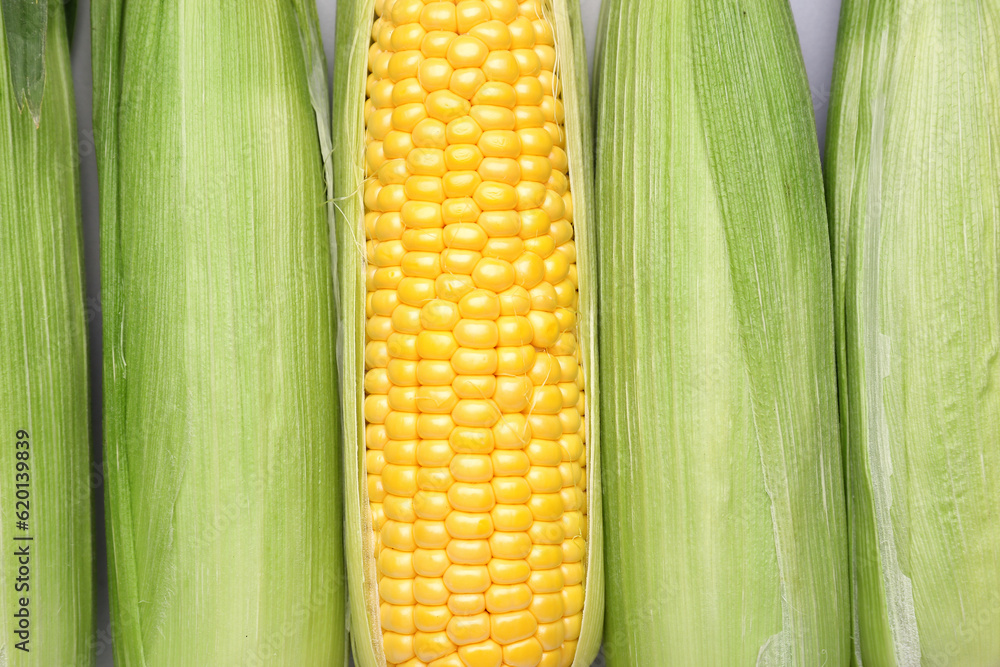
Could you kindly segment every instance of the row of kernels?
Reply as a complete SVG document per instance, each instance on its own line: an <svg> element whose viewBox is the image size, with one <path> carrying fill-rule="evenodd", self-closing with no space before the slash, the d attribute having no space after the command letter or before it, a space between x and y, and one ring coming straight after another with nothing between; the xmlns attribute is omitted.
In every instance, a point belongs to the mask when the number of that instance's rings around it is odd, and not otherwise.
<svg viewBox="0 0 1000 667"><path fill-rule="evenodd" d="M443 638L428 636L421 641L407 636L392 636L386 648L386 657L390 667L481 667L568 667L572 662L576 641L562 643L560 648L546 650L541 640L550 645L555 643L555 633L539 633L538 637L533 637L504 646L491 642L486 642L451 648L457 652L445 653L442 649ZM433 660L428 656L444 655Z"/></svg>
<svg viewBox="0 0 1000 667"><path fill-rule="evenodd" d="M372 113L377 110L425 100L430 93L447 91L468 102L474 100L484 86L491 84L513 85L518 81L544 95L544 99L533 98L532 105L538 105L547 122L563 123L563 107L557 96L558 83L552 75L551 65L555 52L547 46L498 51L490 49L480 38L436 32L423 35L423 42L417 49L391 54L380 50L377 45L370 48L369 59L371 72L366 80L367 105L364 110L366 121L370 122ZM526 78L533 78L535 83L527 83Z"/></svg>
<svg viewBox="0 0 1000 667"><path fill-rule="evenodd" d="M384 431L369 429L373 435L396 441L427 440L448 440L456 426L463 427L459 434L478 433L483 429L492 429L496 447L500 449L520 448L525 437L559 441L566 451L565 460L575 460L570 452L582 451L583 439L579 432L567 431L564 425L574 426L578 415L572 415L583 404L585 395L580 391L576 409L563 407L561 385L528 385L522 378L492 377L494 382L510 379L531 390L533 398L522 412L502 414L493 399L459 399L450 411L427 410L420 412L402 392L413 391L413 397L426 396L423 392L435 388L424 386L414 387L396 386L387 394L372 394L365 397L364 414L369 426L384 426ZM512 424L523 429L513 441L514 434L509 433ZM551 394L554 405L550 410L542 402L549 400L547 390ZM579 429L585 428L581 417ZM487 355L496 351L486 349ZM466 376L471 381L475 376ZM490 443L490 452L495 444ZM452 392L451 387L443 388Z"/></svg>
<svg viewBox="0 0 1000 667"><path fill-rule="evenodd" d="M575 617L582 608L582 591L579 586L572 586L559 593L545 595L532 593L527 586L494 586L485 594L449 594L439 580L418 581L411 585L406 580L385 582L386 595L395 600L382 602L380 612L383 629L398 635L444 632L457 646L475 643L491 638L501 645L511 644L536 634L538 630L557 624L572 640L576 624Z"/></svg>
<svg viewBox="0 0 1000 667"><path fill-rule="evenodd" d="M393 48L391 41L392 34L384 35L380 24L385 23L396 25L418 24L428 31L441 30L466 34L482 28L483 24L498 22L505 25L511 33L512 46L530 43L554 44L551 29L547 23L541 20L541 6L536 2L517 3L512 0L447 0L443 1L397 0L386 3L387 7L383 7L381 0L376 5L376 19L371 36L373 42L379 42L381 47L387 49Z"/></svg>
<svg viewBox="0 0 1000 667"><path fill-rule="evenodd" d="M567 243L558 244L557 238L572 238L572 228L563 202L549 191L541 208L520 211L508 210L484 211L473 197L445 199L442 203L406 200L397 211L378 211L370 210L365 220L368 242L402 241L406 234L408 243L444 243L446 248L460 248L456 241L473 244L485 234L482 248L486 249L488 240L517 237L523 241L519 249L533 252L544 259L558 248L569 257L575 257L575 246L565 247ZM373 182L366 186L365 195L368 206L379 207L378 197L384 187ZM571 268L566 280L576 279L575 271ZM375 285L375 289L397 287L395 283L389 285ZM564 216L553 221L553 214ZM479 246L460 249L479 250ZM472 227L478 227L481 232L473 232ZM507 253L495 253L505 258ZM375 245L369 247L369 252L374 251ZM368 282L377 277L371 274ZM512 261L517 255L506 257ZM378 267L368 267L373 271Z"/></svg>
<svg viewBox="0 0 1000 667"><path fill-rule="evenodd" d="M365 397L364 414L370 424L385 424L390 412L419 413L426 415L451 415L455 423L471 427L493 427L500 414L523 414L534 419L547 434L559 430L548 439L557 440L565 433L575 434L580 428L575 423L583 396L577 382L533 384L529 375L527 346L491 348L458 348L456 343L455 355L464 350L486 352L478 358L479 363L494 363L498 369L524 369L521 373L499 374L460 374L457 368L476 362L471 353L462 354L458 365L445 360L425 357L419 361L391 356L388 360L393 377L403 380L383 394L370 393ZM437 384L413 382L421 377L431 377ZM426 417L422 420L431 424L436 418ZM577 415L571 415L570 410L577 411ZM470 423L469 419L482 420ZM376 339L370 346L378 344Z"/></svg>
<svg viewBox="0 0 1000 667"><path fill-rule="evenodd" d="M447 0L443 1L431 0L377 0L376 5L376 15L380 17L385 16L394 23L418 22L426 24L444 20L456 21L458 26L467 28L489 20L512 21L525 11L515 0Z"/></svg>
<svg viewBox="0 0 1000 667"><path fill-rule="evenodd" d="M564 160L564 151L545 128L531 127L530 121L520 122L515 112L513 123L507 124L500 115L482 116L477 120L468 117L448 122L425 117L410 132L392 129L387 132L384 139L370 142L366 152L367 179L363 198L369 212L402 213L407 202L436 204L441 210L442 227L449 222L476 222L483 211L516 211L522 215L528 210L541 208L548 216L551 223L535 231L538 236L548 234L552 223L561 221L572 222L572 199L568 188L561 192L562 180L555 175L558 162ZM454 210L458 204L467 200L478 208L467 211ZM410 228L434 228L411 215L410 220L419 224Z"/></svg>

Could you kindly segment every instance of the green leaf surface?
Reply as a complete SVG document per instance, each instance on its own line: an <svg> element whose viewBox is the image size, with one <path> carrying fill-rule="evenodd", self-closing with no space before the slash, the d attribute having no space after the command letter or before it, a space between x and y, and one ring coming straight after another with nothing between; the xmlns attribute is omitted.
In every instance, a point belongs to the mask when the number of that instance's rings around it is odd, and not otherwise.
<svg viewBox="0 0 1000 667"><path fill-rule="evenodd" d="M18 110L6 51L0 47L0 393L0 663L8 667L48 667L69 665L87 667L94 665L93 568L91 506L98 476L91 462L86 322L94 311L85 305L76 119L67 37L60 8L55 7L48 25L46 64L47 93L40 109L40 125ZM28 599L30 634L26 652L17 647L22 599ZM29 547L27 582L15 550L23 545ZM26 511L23 528L17 514ZM2 15L0 28L7 27Z"/></svg>
<svg viewBox="0 0 1000 667"><path fill-rule="evenodd" d="M46 40L49 11L47 0L0 0L8 55L7 59L16 103L19 110L27 106L37 127L39 125L45 85Z"/></svg>
<svg viewBox="0 0 1000 667"><path fill-rule="evenodd" d="M833 232L840 397L847 468L853 587L855 591L856 664L872 666L951 665L991 667L1000 663L1000 410L1000 76L1000 4L994 0L955 3L914 0L848 0L843 4L827 145L827 196Z"/></svg>
<svg viewBox="0 0 1000 667"><path fill-rule="evenodd" d="M316 79L324 70L313 8L307 1L269 0L252 3L177 3L154 0L96 0L92 6L96 138L101 187L105 405L108 527L115 661L118 665L271 665L339 667L346 663L345 611L333 289L324 160L330 130L320 122L326 96Z"/></svg>
<svg viewBox="0 0 1000 667"><path fill-rule="evenodd" d="M609 665L846 665L850 643L845 511L838 434L830 253L817 142L804 68L786 0L614 0L604 2L597 71L597 187L601 310L600 327L607 594L605 653Z"/></svg>

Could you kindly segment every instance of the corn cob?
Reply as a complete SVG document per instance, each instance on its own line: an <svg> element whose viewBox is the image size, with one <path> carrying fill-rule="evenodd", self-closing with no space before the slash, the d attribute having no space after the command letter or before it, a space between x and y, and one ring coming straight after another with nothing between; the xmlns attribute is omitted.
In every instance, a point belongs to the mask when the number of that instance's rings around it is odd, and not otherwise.
<svg viewBox="0 0 1000 667"><path fill-rule="evenodd" d="M1000 3L933 3L912 1L850 0L843 5L828 143L828 202L833 227L842 423L846 459L858 664L894 666L929 665L994 666L1000 663L1000 375L995 359L1000 338L1000 180Z"/></svg>
<svg viewBox="0 0 1000 667"><path fill-rule="evenodd" d="M786 0L605 0L598 56L596 191L601 304L602 422L608 608L604 651L609 665L846 665L850 649L845 513L839 452L829 247L816 136L804 68Z"/></svg>
<svg viewBox="0 0 1000 667"><path fill-rule="evenodd" d="M91 500L87 369L76 125L65 18L61 3L30 6L4 2L0 19L0 443L0 665L15 667L87 666L93 664Z"/></svg>
<svg viewBox="0 0 1000 667"><path fill-rule="evenodd" d="M328 94L313 5L285 0L234 3L97 0L93 5L96 128L101 186L108 529L116 665L344 665L346 651L339 462L335 447L338 429L332 275L323 160L329 145L328 129L316 120L327 117Z"/></svg>
<svg viewBox="0 0 1000 667"><path fill-rule="evenodd" d="M590 665L599 645L602 604L599 466L597 462L591 269L588 217L589 159L585 72L576 2L369 0L339 6L337 97L343 128L336 136L340 278L343 290L348 552L355 656L361 666L485 666Z"/></svg>

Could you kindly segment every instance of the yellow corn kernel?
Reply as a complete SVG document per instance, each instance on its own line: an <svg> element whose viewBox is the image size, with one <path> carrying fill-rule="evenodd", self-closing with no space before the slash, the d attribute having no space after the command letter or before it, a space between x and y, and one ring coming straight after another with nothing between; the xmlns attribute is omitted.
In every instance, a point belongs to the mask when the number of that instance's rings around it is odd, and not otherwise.
<svg viewBox="0 0 1000 667"><path fill-rule="evenodd" d="M429 549L445 549L450 539L443 521L418 520L414 519L414 540L418 547ZM437 604L444 604L443 601Z"/></svg>
<svg viewBox="0 0 1000 667"><path fill-rule="evenodd" d="M443 578L434 578L416 577L412 582L412 595L415 603L434 606L446 604L450 593L444 583ZM380 583L380 595L382 587Z"/></svg>
<svg viewBox="0 0 1000 667"><path fill-rule="evenodd" d="M535 594L550 593L561 593L564 586L564 581L561 570L557 568L546 570L539 570L533 571L528 582L529 586Z"/></svg>
<svg viewBox="0 0 1000 667"><path fill-rule="evenodd" d="M429 490L420 489L415 495L413 504L415 515L421 519L432 520L441 520L445 519L452 509L451 503L445 493ZM433 576L429 574L425 576Z"/></svg>
<svg viewBox="0 0 1000 667"><path fill-rule="evenodd" d="M451 540L445 553L450 561L455 564L472 565L487 565L492 558L488 542L484 540Z"/></svg>
<svg viewBox="0 0 1000 667"><path fill-rule="evenodd" d="M483 256L501 260L512 263L518 259L522 254L524 249L524 245L522 240L516 237L495 237L489 239L482 252Z"/></svg>
<svg viewBox="0 0 1000 667"><path fill-rule="evenodd" d="M385 630L402 634L413 634L416 630L413 619L413 613L414 607L410 606L400 606L383 603L380 608L380 618L382 626Z"/></svg>
<svg viewBox="0 0 1000 667"><path fill-rule="evenodd" d="M527 473L530 468L530 464L525 454L520 451L511 451L495 450L491 455L495 475L499 477L512 476L522 477Z"/></svg>
<svg viewBox="0 0 1000 667"><path fill-rule="evenodd" d="M400 663L410 659L414 656L413 647L413 638L409 635L405 635L386 631L383 638L384 649L387 661L394 663Z"/></svg>
<svg viewBox="0 0 1000 667"><path fill-rule="evenodd" d="M531 510L524 505L498 505L491 511L491 515L495 529L500 532L521 532L529 530L533 524L533 518Z"/></svg>
<svg viewBox="0 0 1000 667"><path fill-rule="evenodd" d="M501 645L512 644L532 637L538 629L538 622L528 610L491 615L491 637Z"/></svg>
<svg viewBox="0 0 1000 667"><path fill-rule="evenodd" d="M468 100L448 90L437 90L427 95L425 103L429 116L445 123L467 116L471 106Z"/></svg>
<svg viewBox="0 0 1000 667"><path fill-rule="evenodd" d="M438 30L453 32L457 31L457 17L455 4L451 2L431 2L424 6L419 16L419 22L427 31Z"/></svg>
<svg viewBox="0 0 1000 667"><path fill-rule="evenodd" d="M490 429L458 427L451 432L448 442L453 452L457 454L465 453L476 454L489 454L494 446L493 433Z"/></svg>
<svg viewBox="0 0 1000 667"><path fill-rule="evenodd" d="M447 628L447 634L449 638L455 645L462 646L483 642L490 638L490 629L489 614L481 613L470 616L455 616L450 619Z"/></svg>
<svg viewBox="0 0 1000 667"><path fill-rule="evenodd" d="M451 461L449 467L451 473L457 481L484 484L490 481L493 475L492 457L481 454L456 454ZM477 511L490 511L488 508ZM492 491L489 495L492 499Z"/></svg>
<svg viewBox="0 0 1000 667"><path fill-rule="evenodd" d="M445 123L440 120L432 118L427 118L426 116L419 119L413 126L411 133L411 139L413 146L421 150L435 149L442 150L447 147L447 127Z"/></svg>
<svg viewBox="0 0 1000 667"><path fill-rule="evenodd" d="M540 664L542 657L543 650L539 641L532 637L503 647L503 656L504 662L512 667L534 667Z"/></svg>
<svg viewBox="0 0 1000 667"><path fill-rule="evenodd" d="M427 667L466 667L456 653L453 653L439 659L428 663Z"/></svg>
<svg viewBox="0 0 1000 667"><path fill-rule="evenodd" d="M418 442L414 440L403 441L399 440L390 440L386 444L382 452L386 460L386 463L397 466L416 466L416 449Z"/></svg>
<svg viewBox="0 0 1000 667"><path fill-rule="evenodd" d="M448 604L448 609L456 616L470 616L478 614L485 611L485 598L484 594L469 593L467 594L452 594L449 599Z"/></svg>
<svg viewBox="0 0 1000 667"><path fill-rule="evenodd" d="M517 450L523 450L530 441L532 436L532 428L527 417L521 414L507 414L500 423L493 428L495 445L498 449ZM527 461L527 456L520 452L497 456L506 467L515 466L520 471L520 455ZM517 463L506 461L511 458L515 459ZM527 468L523 471L527 473Z"/></svg>
<svg viewBox="0 0 1000 667"><path fill-rule="evenodd" d="M463 426L492 427L500 417L499 410L494 402L490 400L482 400L464 399L459 401L452 413L455 423Z"/></svg>
<svg viewBox="0 0 1000 667"><path fill-rule="evenodd" d="M392 521L387 520L381 531L383 545L388 548L393 548L404 551L412 551L414 544L412 530L412 525L408 523Z"/></svg>
<svg viewBox="0 0 1000 667"><path fill-rule="evenodd" d="M533 387L529 379L523 375L501 376L497 380L496 391L493 398L501 410L506 413L516 413L526 408L530 399Z"/></svg>
<svg viewBox="0 0 1000 667"><path fill-rule="evenodd" d="M480 68L485 62L489 52L488 46L479 38L471 35L462 35L453 40L448 49L446 56L448 61L456 70L466 68Z"/></svg>
<svg viewBox="0 0 1000 667"><path fill-rule="evenodd" d="M415 229L425 229L443 227L444 223L442 215L442 205L430 202L425 202L407 201L400 209L401 222L408 228Z"/></svg>
<svg viewBox="0 0 1000 667"><path fill-rule="evenodd" d="M578 638L580 634L582 618L581 615L565 616L563 620L565 636L567 643ZM564 644L564 649L567 647Z"/></svg>
<svg viewBox="0 0 1000 667"><path fill-rule="evenodd" d="M464 665L475 665L478 667L500 667L503 659L502 649L499 645L491 641L485 641L480 643L459 647L458 654Z"/></svg>
<svg viewBox="0 0 1000 667"><path fill-rule="evenodd" d="M487 514L476 514L457 511L452 511L445 520L445 526L448 534L453 539L487 539L493 532L492 518ZM453 592L477 592L475 591L460 591L456 590Z"/></svg>
<svg viewBox="0 0 1000 667"><path fill-rule="evenodd" d="M399 579L383 578L379 590L381 598L390 604L399 605L411 605L415 604L414 593L417 579Z"/></svg>
<svg viewBox="0 0 1000 667"><path fill-rule="evenodd" d="M554 623L561 620L565 615L565 607L563 598L560 593L550 593L533 595L530 607L530 611L536 618L540 624Z"/></svg>
<svg viewBox="0 0 1000 667"><path fill-rule="evenodd" d="M415 404L416 410L425 414L449 414L455 406L459 400L454 390L448 386L425 386L417 388Z"/></svg>
<svg viewBox="0 0 1000 667"><path fill-rule="evenodd" d="M451 43L455 37L454 33L450 31L435 30L427 32L421 43L421 53L426 57L430 58L434 57L439 58L444 58Z"/></svg>
<svg viewBox="0 0 1000 667"><path fill-rule="evenodd" d="M496 477L491 480L494 492L494 497L498 503L509 504L522 504L526 503L531 494L531 490L526 480L514 477Z"/></svg>
<svg viewBox="0 0 1000 667"><path fill-rule="evenodd" d="M489 484L478 484L456 483L451 486L448 491L448 499L453 510L478 513L489 512L495 504L492 488Z"/></svg>
<svg viewBox="0 0 1000 667"><path fill-rule="evenodd" d="M451 654L455 648L446 633L442 632L431 633L417 632L413 638L413 649L417 658L425 662L430 662Z"/></svg>
<svg viewBox="0 0 1000 667"><path fill-rule="evenodd" d="M485 566L469 566L453 564L445 573L443 581L450 592L459 594L482 593L490 588L490 580L488 570Z"/></svg>
<svg viewBox="0 0 1000 667"><path fill-rule="evenodd" d="M423 5L422 0L394 0L389 10L383 9L383 12L388 14L391 18L392 24L399 25L407 24L417 22L422 13L422 9Z"/></svg>
<svg viewBox="0 0 1000 667"><path fill-rule="evenodd" d="M509 84L513 84L521 78L521 72L517 61L509 51L492 51L488 56L482 67L482 70L487 80L500 82ZM513 35L508 31L511 36L511 40L513 40Z"/></svg>
<svg viewBox="0 0 1000 667"><path fill-rule="evenodd" d="M486 605L491 614L505 613L528 609L534 596L527 584L519 583L514 585L493 585L486 594Z"/></svg>
<svg viewBox="0 0 1000 667"><path fill-rule="evenodd" d="M526 562L522 560L510 560L494 559L487 563L491 578L494 584L506 585L523 583L530 577L530 568Z"/></svg>
<svg viewBox="0 0 1000 667"><path fill-rule="evenodd" d="M485 3L478 0L461 0L457 3L458 33L467 33L480 23L490 20L491 16L489 9Z"/></svg>
<svg viewBox="0 0 1000 667"><path fill-rule="evenodd" d="M489 541L494 558L514 559L525 558L530 555L532 548L532 542L530 536L525 533L494 533L489 540Z"/></svg>
<svg viewBox="0 0 1000 667"><path fill-rule="evenodd" d="M511 22L517 17L519 9L515 0L485 0L485 4L488 6L492 18L501 21L506 24Z"/></svg>
<svg viewBox="0 0 1000 667"><path fill-rule="evenodd" d="M462 297L474 288L471 276L461 275L441 275L435 281L436 294L441 298L454 302L459 301Z"/></svg>
<svg viewBox="0 0 1000 667"><path fill-rule="evenodd" d="M451 613L446 606L431 606L420 604L414 605L414 612L413 617L416 630L429 633L443 631L447 626L452 617Z"/></svg>
<svg viewBox="0 0 1000 667"><path fill-rule="evenodd" d="M523 150L520 133L528 130L519 131L494 129L484 131L477 143L484 156L492 157L517 158L521 155ZM493 210L507 210L498 208ZM388 150L385 155L389 155Z"/></svg>

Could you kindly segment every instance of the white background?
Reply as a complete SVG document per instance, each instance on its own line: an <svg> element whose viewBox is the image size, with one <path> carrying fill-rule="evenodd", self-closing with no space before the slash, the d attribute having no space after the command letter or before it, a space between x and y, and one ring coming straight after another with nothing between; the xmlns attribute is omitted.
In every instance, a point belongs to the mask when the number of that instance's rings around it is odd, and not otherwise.
<svg viewBox="0 0 1000 667"><path fill-rule="evenodd" d="M88 287L88 313L93 316L90 325L90 353L93 387L100 387L100 321L98 231L99 227L97 181L92 127L89 16L89 0L80 0L73 54L79 128L79 141L82 164L83 205ZM840 0L790 0L797 24L810 83L821 147L824 137ZM104 567L102 489L98 489L95 501L95 520L98 528L97 557L100 564L97 586L98 597L95 641L99 667L107 667L113 664L111 653L106 578ZM592 61L600 10L600 0L580 0L583 11L587 45ZM336 7L336 0L318 0L329 61L333 63L333 41ZM100 420L99 391L93 391L94 457L100 461Z"/></svg>

